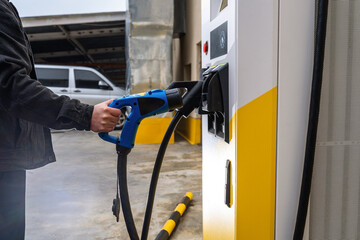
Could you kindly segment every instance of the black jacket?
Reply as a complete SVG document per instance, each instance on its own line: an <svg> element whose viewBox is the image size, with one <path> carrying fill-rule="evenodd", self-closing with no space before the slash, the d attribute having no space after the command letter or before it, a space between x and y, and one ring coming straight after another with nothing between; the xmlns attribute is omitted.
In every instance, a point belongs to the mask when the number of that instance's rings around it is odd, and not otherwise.
<svg viewBox="0 0 360 240"><path fill-rule="evenodd" d="M71 100L65 96L59 96L40 84L36 79L33 57L29 42L23 29L20 19L16 10L8 0L0 0L0 171L4 171L26 169L34 169L55 161L55 156L53 150L49 128L58 129L64 129L75 128L79 130L89 130L93 107L79 102L78 100Z"/></svg>

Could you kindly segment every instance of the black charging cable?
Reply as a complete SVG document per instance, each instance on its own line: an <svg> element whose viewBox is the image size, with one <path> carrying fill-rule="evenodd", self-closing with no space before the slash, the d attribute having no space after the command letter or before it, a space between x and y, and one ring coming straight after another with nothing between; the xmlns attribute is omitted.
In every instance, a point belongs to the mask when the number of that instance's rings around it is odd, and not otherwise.
<svg viewBox="0 0 360 240"><path fill-rule="evenodd" d="M307 137L303 171L301 188L300 193L297 216L293 239L296 240L302 240L304 232L307 215L310 194L313 169L316 143L317 131L320 107L321 92L323 68L326 33L328 5L328 0L319 0L318 5L318 9L316 33L314 57L314 62L312 84L310 105L309 114Z"/></svg>
<svg viewBox="0 0 360 240"><path fill-rule="evenodd" d="M122 206L124 218L126 224L127 230L131 240L139 240L139 238L134 221L129 200L128 190L127 183L127 156L130 152L132 150L127 148L117 145L118 161L117 165L118 179L120 191L121 206ZM144 219L144 224L141 239L147 239L148 232L151 218L157 183L159 176L161 167L166 150L171 137L177 125L183 116L178 112L177 112L174 117L169 126L167 130L160 146L154 166L153 172L151 180L146 211Z"/></svg>
<svg viewBox="0 0 360 240"><path fill-rule="evenodd" d="M182 115L178 112L177 112L174 117L169 126L167 130L160 146L154 166L153 172L150 185L147 204L144 219L141 238L143 240L147 239L150 224L153 206L154 201L155 197L156 189L159 176L163 160L168 144L173 133L177 125L180 121L182 117Z"/></svg>
<svg viewBox="0 0 360 240"><path fill-rule="evenodd" d="M121 204L124 217L127 229L129 235L131 240L139 240L139 239L133 218L129 198L127 182L127 157L131 150L131 149L116 144L116 148L118 156L117 169L118 178L120 193Z"/></svg>
<svg viewBox="0 0 360 240"><path fill-rule="evenodd" d="M183 105L181 109L177 110L167 130L160 146L154 166L153 172L149 189L148 199L145 213L141 239L147 239L151 218L156 189L161 167L168 144L173 133L177 125L183 117L188 117L192 111L200 106L203 81L192 81L188 82L173 82L167 89L180 88L186 88L187 91L183 98ZM131 209L128 192L127 181L127 155L130 153L131 149L121 146L117 144L116 148L118 155L117 169L121 203L124 218L129 235L131 240L139 240ZM115 202L115 208L113 205L113 213L116 208L116 199ZM116 213L114 213L115 217Z"/></svg>
<svg viewBox="0 0 360 240"><path fill-rule="evenodd" d="M147 240L151 218L156 189L161 167L166 150L170 139L177 125L183 117L188 117L192 111L200 106L201 102L201 96L203 84L203 80L199 81L179 82L173 82L167 89L178 88L186 88L187 91L183 98L183 107L177 111L167 130L160 146L154 166L153 172L150 185L147 204L145 213L143 226L142 231L141 240Z"/></svg>

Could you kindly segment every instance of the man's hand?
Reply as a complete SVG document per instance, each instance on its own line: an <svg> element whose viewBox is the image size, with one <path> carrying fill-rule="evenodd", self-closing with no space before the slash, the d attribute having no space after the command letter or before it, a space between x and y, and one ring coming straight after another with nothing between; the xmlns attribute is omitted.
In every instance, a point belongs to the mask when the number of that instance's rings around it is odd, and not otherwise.
<svg viewBox="0 0 360 240"><path fill-rule="evenodd" d="M113 131L115 127L117 122L119 121L119 117L121 113L122 112L118 109L109 107L108 106L113 100L114 99L110 99L110 100L100 103L94 106L94 108L91 121L91 125L90 129L95 132L108 132Z"/></svg>

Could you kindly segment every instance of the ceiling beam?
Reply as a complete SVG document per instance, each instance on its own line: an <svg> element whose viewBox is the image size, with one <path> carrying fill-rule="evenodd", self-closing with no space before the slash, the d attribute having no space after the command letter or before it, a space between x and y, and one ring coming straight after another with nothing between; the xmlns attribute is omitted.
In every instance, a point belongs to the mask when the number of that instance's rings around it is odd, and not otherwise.
<svg viewBox="0 0 360 240"><path fill-rule="evenodd" d="M76 51L77 51L86 57L87 57L90 62L93 63L95 62L93 58L88 54L87 53L85 49L81 44L80 42L79 42L75 39L70 36L68 31L62 26L58 26L65 35L67 40L73 45L74 45Z"/></svg>
<svg viewBox="0 0 360 240"><path fill-rule="evenodd" d="M110 58L112 59L108 59L96 60L96 63L103 64L110 64L110 65L114 63L116 63L117 65L117 63L121 65L126 66L126 59L124 58Z"/></svg>
<svg viewBox="0 0 360 240"><path fill-rule="evenodd" d="M120 68L126 68L126 64L108 63L96 63L72 62L45 62L41 64L50 65L57 65L74 66L81 66L98 67L104 67L109 68L107 67Z"/></svg>
<svg viewBox="0 0 360 240"><path fill-rule="evenodd" d="M75 56L79 55L79 52L75 50L71 50L73 51L60 51L41 53L36 53L34 54L35 58L47 58L58 57ZM99 48L86 50L86 53L91 55L94 54L112 53L115 52L123 52L125 51L125 47L113 47L111 48Z"/></svg>
<svg viewBox="0 0 360 240"><path fill-rule="evenodd" d="M28 37L30 41L41 41L58 40L70 38L81 38L98 37L102 37L118 35L124 35L125 31L125 27L120 27L116 28L106 28L98 29L86 30L70 31L66 31L66 34L64 31L60 32L49 32L45 33L27 34ZM57 27L64 29L64 27L60 25Z"/></svg>
<svg viewBox="0 0 360 240"><path fill-rule="evenodd" d="M126 12L104 12L102 13L77 14L63 15L46 16L32 17L25 17L21 18L24 28L33 27L49 26L58 25L80 24L87 23L107 22L118 21L126 21Z"/></svg>
<svg viewBox="0 0 360 240"><path fill-rule="evenodd" d="M109 66L104 66L104 71L109 72L107 71L112 72L113 70L115 71L119 71L121 72L126 71L126 67L121 67L121 64L116 65L119 67L112 67L114 66L107 67Z"/></svg>

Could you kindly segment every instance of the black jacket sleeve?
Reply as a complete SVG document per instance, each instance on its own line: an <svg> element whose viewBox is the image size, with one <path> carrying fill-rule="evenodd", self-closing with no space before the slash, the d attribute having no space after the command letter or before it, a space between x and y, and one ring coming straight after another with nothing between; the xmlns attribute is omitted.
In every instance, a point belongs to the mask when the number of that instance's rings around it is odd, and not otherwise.
<svg viewBox="0 0 360 240"><path fill-rule="evenodd" d="M31 72L34 71L31 49L25 33L22 27L21 22L15 11L7 0L0 0L0 110L4 111L19 118L55 129L64 129L75 128L79 130L89 130L93 107L79 102L78 100L71 100L65 96L58 96L35 79L30 78Z"/></svg>

